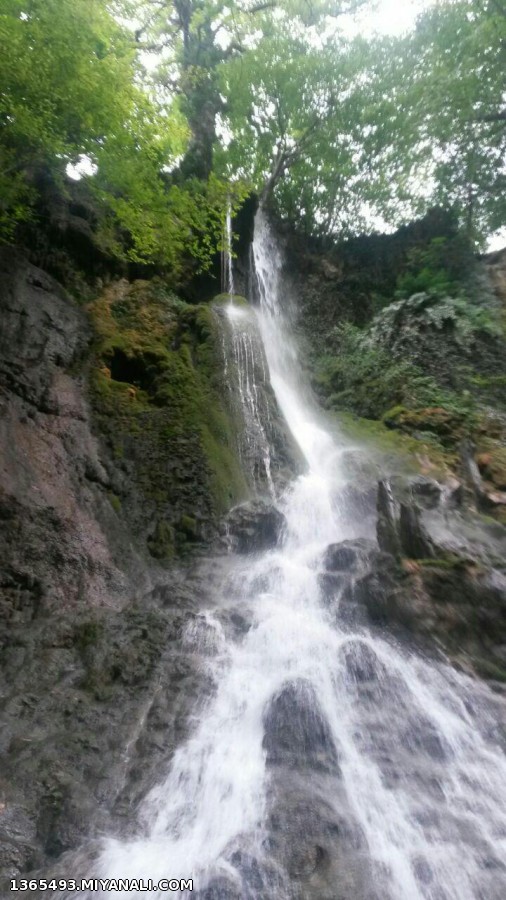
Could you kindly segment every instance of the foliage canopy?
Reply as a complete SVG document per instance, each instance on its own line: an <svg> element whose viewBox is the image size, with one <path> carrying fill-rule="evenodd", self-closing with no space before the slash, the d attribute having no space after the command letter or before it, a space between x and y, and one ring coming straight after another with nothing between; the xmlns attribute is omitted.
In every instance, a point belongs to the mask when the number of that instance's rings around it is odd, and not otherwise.
<svg viewBox="0 0 506 900"><path fill-rule="evenodd" d="M227 197L236 203L253 189L309 233L334 234L362 231L380 216L393 227L437 203L455 210L470 237L479 238L503 225L506 219L505 179L506 119L504 80L506 45L506 10L501 0L443 0L420 15L415 31L399 38L344 39L340 16L368 3L363 0L239 0L231 4L219 0L1 0L0 15L0 237L12 241L18 224L35 213L42 172L65 192L67 165L88 159L88 185L101 213L99 239L112 253L137 261L153 261L180 275L189 257L206 267L221 241Z"/></svg>

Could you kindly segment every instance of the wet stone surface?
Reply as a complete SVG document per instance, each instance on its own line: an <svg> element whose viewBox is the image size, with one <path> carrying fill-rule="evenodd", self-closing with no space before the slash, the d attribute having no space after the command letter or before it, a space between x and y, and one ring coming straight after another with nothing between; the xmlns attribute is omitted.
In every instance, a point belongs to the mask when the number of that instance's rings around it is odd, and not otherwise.
<svg viewBox="0 0 506 900"><path fill-rule="evenodd" d="M285 517L273 504L260 500L255 500L236 507L229 513L226 521L233 549L240 553L256 553L274 548L280 539L285 523Z"/></svg>
<svg viewBox="0 0 506 900"><path fill-rule="evenodd" d="M264 716L264 734L263 745L267 755L267 766L281 764L288 768L306 768L316 771L330 771L338 775L339 768L337 752L331 731L326 722L313 689L305 681L300 680L288 684L272 699Z"/></svg>

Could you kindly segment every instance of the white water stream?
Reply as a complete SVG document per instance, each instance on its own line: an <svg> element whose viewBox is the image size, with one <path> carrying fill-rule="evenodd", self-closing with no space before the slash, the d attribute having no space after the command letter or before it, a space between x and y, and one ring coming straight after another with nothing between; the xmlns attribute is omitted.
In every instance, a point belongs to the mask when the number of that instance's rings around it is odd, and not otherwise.
<svg viewBox="0 0 506 900"><path fill-rule="evenodd" d="M223 239L224 248L222 252L222 291L232 297L235 293L233 262L233 240L232 217L231 201L228 198L226 212L225 225Z"/></svg>
<svg viewBox="0 0 506 900"><path fill-rule="evenodd" d="M273 499L275 495L271 469L271 450L266 431L266 417L269 411L261 388L268 380L263 349L259 340L257 320L253 309L231 303L224 307L230 330L232 356L234 372L228 374L231 393L237 392L244 425L239 441L239 453L244 472L250 473L252 484L257 488L265 487ZM224 358L228 369L229 363L227 356L228 352L224 334Z"/></svg>
<svg viewBox="0 0 506 900"><path fill-rule="evenodd" d="M307 471L293 482L278 503L287 519L286 534L276 549L238 563L226 599L249 623L241 636L232 636L220 616L220 603L201 618L209 676L217 686L189 740L176 750L167 777L151 792L141 808L138 839L106 841L96 875L112 878L193 878L198 897L215 900L238 898L289 900L308 897L342 900L495 900L506 897L506 760L495 738L493 710L489 689L446 666L423 660L370 629L335 624L321 596L319 575L326 546L351 536L340 515L341 449L321 424L302 383L295 345L282 309L281 256L261 210L255 221L254 257L260 298L258 318L275 396L307 463ZM265 736L268 709L288 685L318 703L314 714L330 738L339 765L326 782L325 814L345 815L355 829L361 881L349 887L347 858L338 850L342 830L333 837L341 864L335 871L335 893L316 878L307 894L279 860L269 868L271 813L277 794L289 799L290 765L286 763L287 780L269 772ZM311 843L313 820L319 816L321 776L310 765L299 767L297 778L315 814L297 813ZM283 805L278 807L278 829L290 829L292 823L283 820ZM124 897L169 896L165 894L122 893ZM365 668L370 670L367 680L356 674ZM293 708L295 728L300 710ZM186 640L202 640L189 632ZM274 868L280 876L272 882Z"/></svg>

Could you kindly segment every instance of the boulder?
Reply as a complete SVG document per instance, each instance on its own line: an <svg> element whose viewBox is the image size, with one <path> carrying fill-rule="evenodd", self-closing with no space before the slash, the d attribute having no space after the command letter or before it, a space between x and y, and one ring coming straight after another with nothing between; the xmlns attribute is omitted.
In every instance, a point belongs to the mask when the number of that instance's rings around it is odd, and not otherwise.
<svg viewBox="0 0 506 900"><path fill-rule="evenodd" d="M409 484L410 493L414 500L424 509L435 509L440 505L443 494L442 486L435 480L426 476L421 475L412 479Z"/></svg>
<svg viewBox="0 0 506 900"><path fill-rule="evenodd" d="M233 549L240 553L248 554L264 551L275 547L280 539L286 521L284 515L271 503L261 500L256 500L234 507L226 518L226 525Z"/></svg>
<svg viewBox="0 0 506 900"><path fill-rule="evenodd" d="M401 502L398 529L400 544L403 554L409 558L414 559L423 559L432 557L436 555L434 543L431 540L421 520L417 507L402 503Z"/></svg>
<svg viewBox="0 0 506 900"><path fill-rule="evenodd" d="M327 572L349 572L356 571L368 563L378 550L374 542L364 538L360 538L353 540L349 540L334 544L329 545L325 553L324 560L324 565Z"/></svg>
<svg viewBox="0 0 506 900"><path fill-rule="evenodd" d="M336 597L341 595L349 583L349 579L346 572L324 572L319 575L318 580L319 586L324 599L328 602L333 601Z"/></svg>
<svg viewBox="0 0 506 900"><path fill-rule="evenodd" d="M398 487L395 497L391 482L385 480L378 483L377 510L378 514L377 525L377 539L381 550L397 558L403 556L414 559L428 558L436 555L434 545L422 521L421 511L414 498L421 497L426 509L431 509L438 504L441 493L439 485L429 479L417 479Z"/></svg>
<svg viewBox="0 0 506 900"><path fill-rule="evenodd" d="M397 506L389 480L382 480L378 482L377 505L377 538L380 549L395 556L399 556L401 549L398 531Z"/></svg>

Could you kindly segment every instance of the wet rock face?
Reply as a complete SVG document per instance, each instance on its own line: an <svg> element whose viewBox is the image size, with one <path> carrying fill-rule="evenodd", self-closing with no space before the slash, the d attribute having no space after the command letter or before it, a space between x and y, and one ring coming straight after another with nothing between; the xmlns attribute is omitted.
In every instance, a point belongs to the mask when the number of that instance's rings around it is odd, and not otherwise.
<svg viewBox="0 0 506 900"><path fill-rule="evenodd" d="M418 476L409 480L409 492L411 496L418 505L425 509L435 509L441 504L443 497L443 490L441 485L435 480L425 476Z"/></svg>
<svg viewBox="0 0 506 900"><path fill-rule="evenodd" d="M182 636L198 608L197 599L207 602L214 569L204 561L167 573L157 566L126 508L141 508L143 496L133 483L129 459L112 457L90 418L87 377L92 335L86 315L52 278L11 251L0 249L0 690L2 711L0 729L0 893L3 897L3 879L56 868L58 858L103 831L129 830L132 808L155 780L158 766L166 766L175 747L187 734L189 712L198 698L206 698L213 687L198 669L199 655L183 643ZM182 443L177 460L172 454L166 480L179 478L177 466L189 449ZM178 522L188 542L195 538L196 520L187 516Z"/></svg>
<svg viewBox="0 0 506 900"><path fill-rule="evenodd" d="M374 651L368 644L358 640L347 642L342 651L342 655L348 676L353 681L359 684L370 682L375 682L381 680L385 675L386 670Z"/></svg>
<svg viewBox="0 0 506 900"><path fill-rule="evenodd" d="M55 372L70 365L83 354L90 339L90 334L85 317L69 299L57 282L41 270L29 264L9 247L0 250L0 287L2 327L0 331L0 376L4 384L38 408L48 412L57 410L62 404L52 389Z"/></svg>
<svg viewBox="0 0 506 900"><path fill-rule="evenodd" d="M344 900L361 900L369 896L366 885L371 885L366 841L349 808L349 800L343 787L339 762L339 752L313 687L307 681L297 680L285 685L272 699L264 715L264 746L270 785L267 825L268 837L265 848L268 859L275 862L284 876L280 885L279 897L304 899L314 896L326 900L338 897Z"/></svg>
<svg viewBox="0 0 506 900"><path fill-rule="evenodd" d="M132 537L111 504L111 474L90 425L83 368L92 338L85 315L54 280L10 251L0 251L0 615L0 675L2 706L0 747L3 777L0 781L0 872L6 875L22 873L76 845L93 825L107 818L121 746L137 713L137 700L127 696L135 683L142 691L150 680L154 654L144 633L147 621L132 630L126 610L136 592L147 592L153 577L132 544ZM106 653L102 642L112 640Z"/></svg>
<svg viewBox="0 0 506 900"><path fill-rule="evenodd" d="M416 506L411 506L405 503L401 503L400 507L399 530L400 544L404 555L409 558L414 559L422 559L431 557L436 555L435 547L422 523Z"/></svg>
<svg viewBox="0 0 506 900"><path fill-rule="evenodd" d="M347 799L337 783L329 777L303 780L292 775L275 781L275 797L268 820L269 838L268 851L286 874L288 890L279 896L301 900L317 897L321 900L372 900L371 886L374 882L371 875L366 842L349 809Z"/></svg>
<svg viewBox="0 0 506 900"><path fill-rule="evenodd" d="M358 626L364 623L365 618L363 604L357 603L354 594L353 586L357 580L376 566L377 559L381 554L376 543L365 538L360 538L331 545L327 548L323 558L324 571L319 574L319 585L323 601L327 607L334 615L341 626L345 624Z"/></svg>
<svg viewBox="0 0 506 900"><path fill-rule="evenodd" d="M380 481L378 487L377 510L378 514L377 531L378 542L382 550L395 556L405 556L412 559L424 559L435 555L434 545L421 519L419 499L426 509L437 508L442 495L441 487L432 480L419 478L410 482L399 491L400 496L395 497L391 484L387 481Z"/></svg>
<svg viewBox="0 0 506 900"><path fill-rule="evenodd" d="M201 667L202 649L191 646L184 636L198 618L196 596L208 603L213 571L205 568L172 580L137 602L131 601L122 609L83 610L35 620L29 628L11 628L11 644L2 652L2 726L0 737L2 776L0 783L0 881L36 870L45 875L59 865L62 877L80 863L59 862L61 855L84 846L104 832L128 833L133 824L132 811L168 765L175 748L189 735L189 714L197 702L209 696L214 687Z"/></svg>
<svg viewBox="0 0 506 900"><path fill-rule="evenodd" d="M226 519L227 528L232 542L233 549L240 553L255 553L274 548L280 540L285 523L285 517L274 505L261 500L256 500L236 507L230 512Z"/></svg>
<svg viewBox="0 0 506 900"><path fill-rule="evenodd" d="M324 566L327 572L355 572L367 565L370 564L377 550L375 543L364 538L345 541L337 544L329 545L324 556Z"/></svg>
<svg viewBox="0 0 506 900"><path fill-rule="evenodd" d="M504 569L506 530L496 522L491 525L470 509L459 507L453 491L447 504L441 487L430 479L398 479L393 483L383 481L378 484L378 542L383 551L353 579L351 591L354 602L366 610L370 621L381 626L402 626L431 641L435 638L453 655L473 665L477 671L499 681L506 680L504 645L506 641L506 573Z"/></svg>
<svg viewBox="0 0 506 900"><path fill-rule="evenodd" d="M377 537L380 548L386 552L396 556L400 554L400 540L398 532L397 519L397 507L390 484L387 480L383 480L378 483L377 504Z"/></svg>
<svg viewBox="0 0 506 900"><path fill-rule="evenodd" d="M330 729L319 706L318 701L311 687L303 681L296 681L285 686L270 703L264 717L264 735L263 746L266 751L268 766L283 764L290 768L306 768L316 771L338 771L338 759L337 752Z"/></svg>
<svg viewBox="0 0 506 900"><path fill-rule="evenodd" d="M3 623L29 622L38 611L117 602L137 587L147 589L149 582L146 570L132 549L129 535L110 502L114 492L110 468L104 460L90 424L83 367L92 337L84 314L51 277L5 249L0 252L0 500L0 518L5 524L0 533L0 604Z"/></svg>

